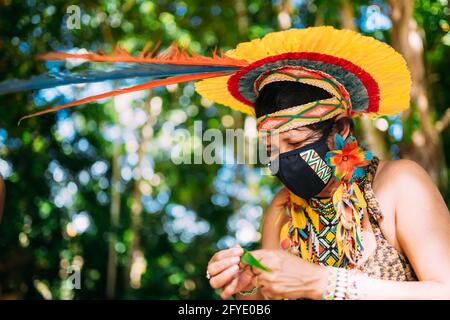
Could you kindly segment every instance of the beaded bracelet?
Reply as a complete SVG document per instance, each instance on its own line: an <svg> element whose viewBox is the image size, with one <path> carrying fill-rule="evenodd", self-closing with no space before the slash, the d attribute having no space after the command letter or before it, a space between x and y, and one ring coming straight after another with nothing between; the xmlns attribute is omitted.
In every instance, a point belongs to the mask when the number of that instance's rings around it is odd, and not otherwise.
<svg viewBox="0 0 450 320"><path fill-rule="evenodd" d="M349 275L347 270L343 268L338 268L336 280L336 287L334 299L337 300L345 300L347 295L347 292L349 284Z"/></svg>
<svg viewBox="0 0 450 320"><path fill-rule="evenodd" d="M328 270L329 271L327 289L325 293L322 297L322 300L334 300L336 288L336 284L337 278L338 268L329 267Z"/></svg>
<svg viewBox="0 0 450 320"><path fill-rule="evenodd" d="M327 267L329 271L327 289L322 298L324 300L357 300L362 298L361 282L365 279L365 275L357 273L357 270L349 270L342 268L331 267Z"/></svg>
<svg viewBox="0 0 450 320"><path fill-rule="evenodd" d="M255 294L257 291L257 287L253 287L251 290L247 291L241 291L238 293L244 296L247 296Z"/></svg>

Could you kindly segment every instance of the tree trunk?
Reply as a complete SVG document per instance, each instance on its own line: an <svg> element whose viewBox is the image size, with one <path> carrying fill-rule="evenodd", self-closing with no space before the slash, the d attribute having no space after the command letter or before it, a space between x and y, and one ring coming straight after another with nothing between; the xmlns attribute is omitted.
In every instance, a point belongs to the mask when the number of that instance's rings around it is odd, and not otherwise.
<svg viewBox="0 0 450 320"><path fill-rule="evenodd" d="M374 122L370 119L366 117L361 117L359 118L362 128L362 132L364 139L367 144L369 149L376 155L383 159L385 159L389 157L386 146L385 140L382 133L374 127ZM340 13L341 27L344 29L348 29L352 30L357 31L357 27L354 22L355 20L354 11L351 2L348 0L342 0L342 4Z"/></svg>
<svg viewBox="0 0 450 320"><path fill-rule="evenodd" d="M242 40L243 35L244 37L248 35L248 23L249 25L245 1L243 0L237 0L235 3L235 8L237 16L238 32L239 35Z"/></svg>
<svg viewBox="0 0 450 320"><path fill-rule="evenodd" d="M110 220L110 233L108 255L106 290L106 297L112 300L115 296L117 273L117 254L116 250L117 238L117 230L119 225L120 211L120 165L119 161L120 155L120 146L119 142L114 142L114 149L112 163L111 199Z"/></svg>
<svg viewBox="0 0 450 320"><path fill-rule="evenodd" d="M285 30L290 29L292 25L292 21L291 16L293 11L293 7L291 1L292 0L281 0L279 7L279 12L277 17L280 30Z"/></svg>
<svg viewBox="0 0 450 320"><path fill-rule="evenodd" d="M392 44L395 49L403 55L411 72L412 82L411 94L412 104L416 107L421 123L420 127L412 133L412 143L410 146L403 143L401 149L402 153L402 157L414 160L427 170L434 182L438 182L443 173L441 170L445 169L442 143L440 139L439 133L434 124L431 115L433 112L433 108L430 104L427 92L427 82L424 61L422 32L420 30L418 25L413 16L414 0L390 0L391 12L391 19L393 24L392 33ZM411 112L405 112L404 116L405 120L411 116Z"/></svg>
<svg viewBox="0 0 450 320"><path fill-rule="evenodd" d="M146 122L143 125L140 131L140 142L138 150L138 162L137 166L141 172L141 177L135 180L132 194L131 209L131 243L128 252L128 262L127 269L125 273L125 288L133 287L134 288L139 288L142 274L144 269L142 264L144 260L144 255L141 248L140 238L142 219L143 206L142 205L142 197L143 193L141 184L146 182L142 177L144 165L144 162L153 133L152 127L156 120L152 114L150 101L151 101L152 96L151 93L145 104L145 111L148 117Z"/></svg>

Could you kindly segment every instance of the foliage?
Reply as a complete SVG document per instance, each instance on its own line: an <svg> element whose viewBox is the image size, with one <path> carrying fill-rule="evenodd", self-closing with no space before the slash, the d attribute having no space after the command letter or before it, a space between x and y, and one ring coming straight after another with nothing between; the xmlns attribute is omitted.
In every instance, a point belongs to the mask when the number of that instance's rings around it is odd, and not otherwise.
<svg viewBox="0 0 450 320"><path fill-rule="evenodd" d="M17 120L35 109L70 100L85 89L77 87L59 91L12 94L0 97L0 172L5 178L7 192L4 217L0 227L0 298L54 299L125 298L152 299L204 298L219 297L210 288L205 276L205 265L214 251L237 242L251 247L257 245L259 225L263 210L279 185L273 178L260 175L260 168L241 165L174 165L171 158L175 130L184 129L194 133L194 120L201 120L205 128L243 127L246 118L222 107L209 104L193 93L192 83L83 106L70 111L28 120L18 127ZM81 29L69 30L66 25L68 3L64 1L6 1L0 1L0 79L24 78L45 72L54 66L36 61L33 57L46 51L78 48L111 50L117 42L130 51L139 52L149 40L161 40L163 48L174 41L205 54L216 47L228 49L240 41L261 36L265 33L279 29L277 20L279 1L246 0L202 1L87 0L79 3L82 14ZM422 0L417 2L415 14L428 39L426 62L432 76L430 89L437 108L436 118L442 117L450 102L448 90L449 48L448 6ZM338 26L339 2L298 0L293 2L292 22L294 27L303 27L320 21ZM71 264L81 268L81 290L66 287L67 269ZM441 132L449 160L448 129ZM247 20L248 30L242 30L242 19ZM107 269L112 264L117 276ZM118 222L111 220L117 212ZM237 7L244 3L244 12Z"/></svg>

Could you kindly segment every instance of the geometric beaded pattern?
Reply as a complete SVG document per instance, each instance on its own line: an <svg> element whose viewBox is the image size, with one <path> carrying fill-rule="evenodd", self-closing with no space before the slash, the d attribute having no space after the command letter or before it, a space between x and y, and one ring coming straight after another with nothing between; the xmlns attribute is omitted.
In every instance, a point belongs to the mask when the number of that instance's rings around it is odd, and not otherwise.
<svg viewBox="0 0 450 320"><path fill-rule="evenodd" d="M336 240L336 227L339 221L339 218L334 211L328 214L321 214L313 209L313 212L307 213L305 214L313 229L315 241L315 258L315 262L321 265L340 267L344 261L338 264L339 258L338 250ZM324 199L320 201L326 201L332 204L331 199Z"/></svg>
<svg viewBox="0 0 450 320"><path fill-rule="evenodd" d="M257 127L259 132L283 132L293 128L326 120L331 118L343 112L343 101L339 98L334 97L330 98L319 100L308 103L265 115L257 119Z"/></svg>
<svg viewBox="0 0 450 320"><path fill-rule="evenodd" d="M305 212L307 218L312 227L312 231L317 244L315 259L317 263L321 265L338 267L347 266L348 262L345 256L339 264L339 257L336 239L336 229L339 219L337 215L331 198L312 198L307 202L312 210L313 211ZM365 176L357 179L357 184L362 187L365 181ZM361 215L359 219L363 219Z"/></svg>
<svg viewBox="0 0 450 320"><path fill-rule="evenodd" d="M289 222L289 235L282 236L291 236L295 229L301 238L306 242L308 249L312 254L312 262L325 266L331 266L341 268L346 268L350 266L348 260L345 255L340 262L336 239L336 228L339 220L333 205L331 197L323 198L317 198L313 197L306 202L311 210L302 210L307 220L305 229L293 228L292 221ZM364 176L354 181L362 188L367 178ZM297 248L294 252L302 258L302 254L297 243L295 246L290 248ZM359 218L362 219L362 212Z"/></svg>
<svg viewBox="0 0 450 320"><path fill-rule="evenodd" d="M345 112L351 108L351 103L348 93L344 87L331 76L318 70L312 70L299 66L284 66L280 68L262 73L254 82L255 92L259 92L266 85L273 82L286 81L290 81L303 83L324 89L331 95L331 98L327 98L287 108L262 116L257 119L257 127L260 132L268 131L273 132L282 132L297 127L330 119L340 113Z"/></svg>
<svg viewBox="0 0 450 320"><path fill-rule="evenodd" d="M320 216L320 231L318 235L319 248L318 257L318 263L322 265L329 265L334 266L339 260L338 250L335 239L336 237L336 227L339 220L335 214L334 217Z"/></svg>
<svg viewBox="0 0 450 320"><path fill-rule="evenodd" d="M369 219L376 241L376 246L375 250L367 259L363 264L357 266L356 269L364 273L371 278L394 281L417 281L417 277L406 255L397 250L385 237L376 219L378 215L374 213L380 211L379 205L373 192L372 188L366 188L362 187L372 184L373 175L361 177L356 182L364 192L364 196L368 204L367 211ZM313 262L328 266L341 267L347 268L348 264L345 257L339 265L331 258L336 256L334 246L331 239L336 234L333 226L335 222L333 218L335 212L330 198L311 198L308 203L312 210L304 211L307 221L308 227L301 231L309 231L305 238L311 238L312 235L319 245L318 250L313 250ZM367 171L373 170L375 173L378 162L378 158L374 158L369 166ZM302 258L301 252L296 253ZM372 202L367 199L372 197ZM288 234L282 234L283 238ZM327 240L322 239L328 237Z"/></svg>
<svg viewBox="0 0 450 320"><path fill-rule="evenodd" d="M317 153L315 150L312 149L301 152L300 155L301 157L313 170L324 183L328 182L331 176L331 169L325 162Z"/></svg>

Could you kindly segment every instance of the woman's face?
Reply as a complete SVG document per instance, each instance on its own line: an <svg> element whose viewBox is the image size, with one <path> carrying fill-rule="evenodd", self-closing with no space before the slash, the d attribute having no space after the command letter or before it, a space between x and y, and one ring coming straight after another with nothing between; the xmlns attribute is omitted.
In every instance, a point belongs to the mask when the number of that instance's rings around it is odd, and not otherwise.
<svg viewBox="0 0 450 320"><path fill-rule="evenodd" d="M314 142L320 138L321 134L320 132L315 132L308 128L303 127L297 128L277 134L270 135L266 136L264 141L266 148L267 154L272 162L279 154L294 150Z"/></svg>
<svg viewBox="0 0 450 320"><path fill-rule="evenodd" d="M306 127L301 127L278 134L276 134L265 136L263 142L265 143L267 154L271 161L273 161L282 153L297 149L317 141L321 138L323 133L319 131L314 131ZM330 196L334 191L338 184L338 180L330 179L324 189L318 194L315 196L323 197ZM350 126L348 123L339 133L345 138L350 134ZM327 140L328 147L332 149L334 145L333 139L334 135L334 130L328 137ZM337 119L340 119L339 115Z"/></svg>

